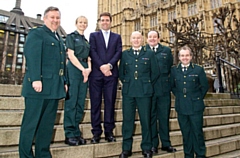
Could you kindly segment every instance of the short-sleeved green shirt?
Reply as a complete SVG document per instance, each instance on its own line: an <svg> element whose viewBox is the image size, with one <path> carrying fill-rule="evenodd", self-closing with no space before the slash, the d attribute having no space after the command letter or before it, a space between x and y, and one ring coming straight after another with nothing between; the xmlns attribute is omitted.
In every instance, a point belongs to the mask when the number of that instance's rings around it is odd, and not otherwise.
<svg viewBox="0 0 240 158"><path fill-rule="evenodd" d="M74 55L78 58L87 58L89 55L90 46L88 42L84 36L85 35L81 35L76 31L73 32L67 35L66 40L66 47L72 50L74 50Z"/></svg>

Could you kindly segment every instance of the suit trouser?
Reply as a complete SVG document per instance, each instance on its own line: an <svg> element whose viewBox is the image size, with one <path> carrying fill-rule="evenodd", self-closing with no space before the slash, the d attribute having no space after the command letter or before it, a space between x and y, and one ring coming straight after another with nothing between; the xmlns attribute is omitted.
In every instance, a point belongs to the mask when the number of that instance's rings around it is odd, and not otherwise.
<svg viewBox="0 0 240 158"><path fill-rule="evenodd" d="M169 119L171 104L171 97L170 93L168 93L162 96L153 96L152 101L151 118L151 122L152 140L152 146L158 148L159 144L159 140L158 135L159 134L162 145L162 147L167 147L171 145L169 134Z"/></svg>
<svg viewBox="0 0 240 158"><path fill-rule="evenodd" d="M113 77L109 76L111 77L90 77L89 80L89 88L91 103L91 117L92 131L93 135L98 135L98 136L102 134L101 117L101 113L102 95L103 93L104 101L104 130L105 134L109 133L113 133L112 132L115 127L114 112L115 108L115 104L117 89L118 78L117 77Z"/></svg>
<svg viewBox="0 0 240 158"><path fill-rule="evenodd" d="M194 151L195 153L197 158L205 158L206 149L205 144L203 132L203 112L201 112L191 115L183 115L178 113L178 120L183 137L183 142L184 152L185 158L194 158Z"/></svg>
<svg viewBox="0 0 240 158"><path fill-rule="evenodd" d="M22 122L20 134L19 148L19 152L20 158L34 158L33 152L32 149L32 145L35 137L35 158L50 158L52 157L50 151L49 151L51 139L52 139L54 123L55 123L57 109L58 107L58 100L54 99L39 99L25 98L25 108L23 117Z"/></svg>
<svg viewBox="0 0 240 158"><path fill-rule="evenodd" d="M122 133L123 139L122 150L125 151L132 151L133 135L135 125L134 124L135 122L136 108L137 106L141 125L142 136L141 149L144 150L151 150L151 140L150 121L151 101L151 97L133 97L123 96L122 111L123 109L123 118Z"/></svg>
<svg viewBox="0 0 240 158"><path fill-rule="evenodd" d="M85 104L85 100L86 96L88 83L83 83L83 79L69 79L69 88L68 95L70 97L65 100L64 111L64 123L65 137L67 137L68 138L81 136L81 132L79 128L79 124L83 117Z"/></svg>

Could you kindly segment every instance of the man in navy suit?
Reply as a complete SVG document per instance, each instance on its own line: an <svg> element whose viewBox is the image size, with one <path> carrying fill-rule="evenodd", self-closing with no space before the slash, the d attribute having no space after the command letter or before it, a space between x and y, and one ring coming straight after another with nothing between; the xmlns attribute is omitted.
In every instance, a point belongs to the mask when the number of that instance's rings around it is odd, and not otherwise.
<svg viewBox="0 0 240 158"><path fill-rule="evenodd" d="M121 56L122 50L122 41L120 35L112 32L110 30L112 18L111 14L107 12L103 12L105 13L100 14L100 18L99 22L101 30L96 32L91 33L89 41L90 45L90 56L92 60L92 71L89 77L89 88L91 103L91 117L92 131L93 137L91 143L96 144L94 143L99 143L102 132L103 132L101 124L101 113L102 93L104 98L104 118L103 122L104 124L104 128L105 140L109 142L114 142L116 140L113 134L113 129L115 128L114 111L114 107L116 98L118 78L118 62Z"/></svg>

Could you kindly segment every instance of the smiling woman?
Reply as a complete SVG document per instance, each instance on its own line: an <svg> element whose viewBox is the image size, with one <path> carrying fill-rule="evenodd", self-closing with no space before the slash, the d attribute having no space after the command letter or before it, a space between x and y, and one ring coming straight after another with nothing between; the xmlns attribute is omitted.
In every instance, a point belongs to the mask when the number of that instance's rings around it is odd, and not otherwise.
<svg viewBox="0 0 240 158"><path fill-rule="evenodd" d="M95 31L97 20L97 10L98 0L95 0L85 1L83 6L81 1L69 0L68 1L64 0L58 0L57 2L54 0L43 0L39 1L25 0L7 0L9 1L4 0L0 0L0 3L4 3L4 5L0 5L0 9L7 11L10 11L15 7L16 3L19 3L20 8L24 13L25 16L31 17L35 18L37 14L41 14L44 15L42 11L46 8L50 6L54 6L58 7L61 11L61 25L66 32L67 34L71 32L75 29L75 24L74 26L75 18L76 17L80 15L85 15L88 20L88 27L85 32L85 37L88 39L90 32L91 32ZM91 10L91 14L89 14L89 10L90 6L92 8ZM33 9L32 8L31 6L37 6L35 5L39 6Z"/></svg>

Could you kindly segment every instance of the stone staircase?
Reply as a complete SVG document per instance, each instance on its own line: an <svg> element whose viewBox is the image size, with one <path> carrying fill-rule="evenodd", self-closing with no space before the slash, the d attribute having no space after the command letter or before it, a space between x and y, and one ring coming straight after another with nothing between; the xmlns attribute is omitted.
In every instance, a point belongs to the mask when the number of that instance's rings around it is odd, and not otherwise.
<svg viewBox="0 0 240 158"><path fill-rule="evenodd" d="M206 106L204 118L204 131L207 149L206 157L225 158L235 158L240 157L240 99L231 99L229 94L226 93L222 94L208 93L205 98L205 102ZM85 113L83 121L80 126L83 133L83 137L87 140L87 144L80 146L69 146L64 144L63 113L64 100L60 100L54 129L55 131L52 139L51 150L53 158L94 158L117 157L121 152L122 139L121 134L122 117L121 108L121 92L118 91L116 104L115 107L115 114L116 126L114 133L117 139L117 142L109 143L102 139L99 144L91 144L90 140L92 136L91 132L90 115L90 102L89 97L87 97L85 107ZM20 96L21 92L21 86L13 85L0 85L0 158L19 158L18 153L18 145L20 126L22 118L24 106L24 99ZM167 153L159 150L159 154L154 156L154 158L183 158L182 136L179 127L176 117L176 113L173 107L171 111L170 127L171 131L170 134L172 145L179 150L175 153ZM133 158L137 158L142 157L140 146L141 141L140 124L137 114L136 117L136 127L133 146ZM174 100L172 100L172 107L174 104Z"/></svg>

